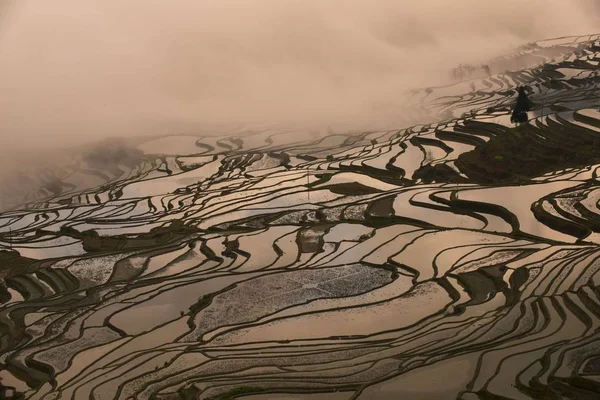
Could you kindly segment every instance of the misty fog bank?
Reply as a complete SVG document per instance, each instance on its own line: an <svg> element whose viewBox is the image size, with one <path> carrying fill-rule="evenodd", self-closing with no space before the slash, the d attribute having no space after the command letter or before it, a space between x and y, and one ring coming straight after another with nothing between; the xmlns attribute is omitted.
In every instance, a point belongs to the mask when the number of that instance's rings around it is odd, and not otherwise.
<svg viewBox="0 0 600 400"><path fill-rule="evenodd" d="M597 1L587 0L478 1L474 0L369 1L345 0L205 0L201 1L123 0L105 1L63 0L48 1L6 0L0 3L0 113L2 152L31 149L60 146L114 136L215 132L247 123L261 123L313 127L331 126L342 129L366 129L400 124L407 119L402 110L403 93L412 88L444 84L449 77L448 70L460 62L479 63L529 41L564 35L594 33L600 24Z"/></svg>

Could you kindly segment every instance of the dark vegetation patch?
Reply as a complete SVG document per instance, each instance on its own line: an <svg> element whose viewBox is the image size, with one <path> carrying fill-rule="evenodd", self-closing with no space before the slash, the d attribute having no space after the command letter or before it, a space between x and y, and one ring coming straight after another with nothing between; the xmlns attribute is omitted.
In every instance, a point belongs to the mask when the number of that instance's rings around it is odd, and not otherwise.
<svg viewBox="0 0 600 400"><path fill-rule="evenodd" d="M190 236L198 232L195 228L185 226L182 221L174 221L169 226L152 228L149 232L136 235L117 235L106 237L100 236L96 231L91 230L80 232L71 227L62 226L59 233L81 240L85 251L90 252L116 251L130 250L165 245Z"/></svg>
<svg viewBox="0 0 600 400"><path fill-rule="evenodd" d="M468 180L446 164L438 164L434 165L428 164L419 168L413 175L413 180L420 180L424 183L441 182L454 183L467 183Z"/></svg>
<svg viewBox="0 0 600 400"><path fill-rule="evenodd" d="M30 266L39 260L32 259L25 257L21 256L17 251L0 251L0 279L4 279L13 275L27 270Z"/></svg>
<svg viewBox="0 0 600 400"><path fill-rule="evenodd" d="M233 400L242 396L258 393L264 393L265 389L264 388L248 386L240 386L218 395L210 397L209 400ZM192 386L188 388L183 388L178 390L178 397L183 400L195 400L199 398L201 391L194 386Z"/></svg>
<svg viewBox="0 0 600 400"><path fill-rule="evenodd" d="M584 365L583 372L585 374L596 375L600 374L600 356L596 356L592 358Z"/></svg>
<svg viewBox="0 0 600 400"><path fill-rule="evenodd" d="M360 184L361 183L344 183L323 187L336 194L349 195L365 195L372 194L381 193L381 191L375 188Z"/></svg>
<svg viewBox="0 0 600 400"><path fill-rule="evenodd" d="M320 224L312 226L306 227L301 229L296 237L296 241L299 247L301 253L316 253L320 252L324 244L323 236L326 234L333 225L334 224Z"/></svg>
<svg viewBox="0 0 600 400"><path fill-rule="evenodd" d="M514 128L508 129L505 134L493 136L488 142L477 147L471 151L460 155L454 165L474 182L486 184L507 183L517 184L525 182L549 172L572 168L583 167L600 163L600 135L594 135L566 127L555 127L551 130L547 129L542 130L530 124L524 124Z"/></svg>
<svg viewBox="0 0 600 400"><path fill-rule="evenodd" d="M259 387L240 386L222 394L212 398L212 400L232 400L245 395L256 393L260 393L264 392L264 389Z"/></svg>
<svg viewBox="0 0 600 400"><path fill-rule="evenodd" d="M471 300L465 304L465 306L482 304L490 299L500 292L503 292L507 287L506 282L504 282L502 278L506 270L506 266L500 265L499 266L487 267L479 269L478 270L457 275L457 279L460 284L468 294Z"/></svg>
<svg viewBox="0 0 600 400"><path fill-rule="evenodd" d="M520 268L514 271L509 280L510 285L507 285L503 278L507 271L507 267L503 264L481 268L477 270L456 275L456 277L459 283L469 295L470 301L460 306L463 310L465 306L481 304L487 301L502 292L506 299L505 306L512 306L519 300L521 287L527 280L529 276L528 270L524 268Z"/></svg>
<svg viewBox="0 0 600 400"><path fill-rule="evenodd" d="M188 157L184 157L178 158L177 157L176 162L181 170L185 172L187 172L201 167L218 159L216 155L209 158L207 156L206 160L196 162L192 162L188 161Z"/></svg>
<svg viewBox="0 0 600 400"><path fill-rule="evenodd" d="M179 389L177 393L180 399L183 400L196 400L198 399L201 391L194 386L192 386L188 388L183 388Z"/></svg>
<svg viewBox="0 0 600 400"><path fill-rule="evenodd" d="M193 314L196 314L203 309L210 305L213 296L209 294L210 295L204 295L199 298L197 302L190 306L189 309Z"/></svg>
<svg viewBox="0 0 600 400"><path fill-rule="evenodd" d="M381 198L374 201L370 204L367 210L367 215L371 218L386 218L394 216L394 209L393 207L396 196L386 196L388 197Z"/></svg>

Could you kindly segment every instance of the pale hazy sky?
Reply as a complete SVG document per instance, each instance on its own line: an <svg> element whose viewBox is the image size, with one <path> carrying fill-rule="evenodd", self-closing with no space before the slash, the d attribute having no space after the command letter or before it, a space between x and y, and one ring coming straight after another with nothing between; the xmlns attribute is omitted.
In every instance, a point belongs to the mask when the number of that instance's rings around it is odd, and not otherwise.
<svg viewBox="0 0 600 400"><path fill-rule="evenodd" d="M600 31L598 0L511 0L495 1L473 0L202 0L0 0L0 138L5 152L18 147L36 148L81 142L95 137L171 133L192 133L209 127L251 122L339 125L367 128L381 120L394 122L401 112L396 107L404 90L444 82L448 69L460 62L479 62L529 41L551 37Z"/></svg>

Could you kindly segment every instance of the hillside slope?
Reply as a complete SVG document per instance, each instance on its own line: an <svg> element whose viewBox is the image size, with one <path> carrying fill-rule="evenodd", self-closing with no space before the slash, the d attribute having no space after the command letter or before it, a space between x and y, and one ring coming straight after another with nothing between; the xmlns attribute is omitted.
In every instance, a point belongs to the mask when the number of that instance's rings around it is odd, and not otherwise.
<svg viewBox="0 0 600 400"><path fill-rule="evenodd" d="M61 166L30 178L30 184L10 201L22 206L0 214L0 365L1 391L11 390L28 399L126 399L229 398L254 393L253 399L269 399L259 393L300 393L307 399L458 398L462 399L595 398L600 391L600 182L600 34L538 42L491 63L492 71L517 65L519 69L442 88L427 88L412 94L413 109L433 122L400 130L328 135L312 139L303 132L272 129L220 137L168 136L115 145L101 151L76 155ZM515 128L509 121L517 86L525 85L534 104L530 122Z"/></svg>

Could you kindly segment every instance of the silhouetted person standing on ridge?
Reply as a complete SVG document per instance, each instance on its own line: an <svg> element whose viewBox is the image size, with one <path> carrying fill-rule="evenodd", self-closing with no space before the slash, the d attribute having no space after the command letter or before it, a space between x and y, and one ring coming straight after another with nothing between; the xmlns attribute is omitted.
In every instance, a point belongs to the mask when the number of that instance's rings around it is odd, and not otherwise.
<svg viewBox="0 0 600 400"><path fill-rule="evenodd" d="M531 108L531 102L527 96L526 92L524 87L518 87L518 96L516 104L513 112L511 118L511 122L516 123L523 123L528 121L528 117L527 113Z"/></svg>

